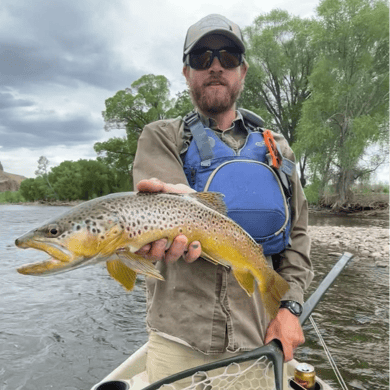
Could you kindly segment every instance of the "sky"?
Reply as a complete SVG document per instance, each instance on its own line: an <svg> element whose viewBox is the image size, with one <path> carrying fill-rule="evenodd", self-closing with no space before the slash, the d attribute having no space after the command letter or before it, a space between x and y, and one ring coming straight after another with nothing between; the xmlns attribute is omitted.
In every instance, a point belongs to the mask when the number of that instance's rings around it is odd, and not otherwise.
<svg viewBox="0 0 390 390"><path fill-rule="evenodd" d="M313 17L319 0L296 2L288 0L271 1L259 0L214 0L210 6L209 1L184 2L180 0L50 0L1 0L0 7L0 160L5 172L34 178L39 156L47 156L51 168L66 160L93 159L97 157L92 145L110 138L124 136L124 130L105 131L102 115L105 100L124 89L145 74L164 75L169 79L173 95L186 88L182 72L182 53L184 40L188 27L209 13L220 13L236 23L242 28L251 25L256 17L277 8L289 11L293 15L304 17ZM388 181L388 168L384 172L383 180Z"/></svg>

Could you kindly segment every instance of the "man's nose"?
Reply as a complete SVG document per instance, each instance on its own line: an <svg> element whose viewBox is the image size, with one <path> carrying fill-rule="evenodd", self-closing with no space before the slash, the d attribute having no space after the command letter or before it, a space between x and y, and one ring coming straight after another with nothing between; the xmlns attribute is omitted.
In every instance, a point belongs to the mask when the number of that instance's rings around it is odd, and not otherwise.
<svg viewBox="0 0 390 390"><path fill-rule="evenodd" d="M210 66L209 70L214 72L223 70L223 68L218 58L216 57L215 56Z"/></svg>

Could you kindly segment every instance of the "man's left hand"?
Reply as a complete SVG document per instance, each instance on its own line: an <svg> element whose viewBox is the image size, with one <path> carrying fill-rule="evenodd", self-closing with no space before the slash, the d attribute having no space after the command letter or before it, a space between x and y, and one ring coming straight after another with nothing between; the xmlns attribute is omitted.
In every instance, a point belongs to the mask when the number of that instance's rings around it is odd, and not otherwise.
<svg viewBox="0 0 390 390"><path fill-rule="evenodd" d="M285 362L292 360L294 349L305 342L302 328L299 321L299 318L293 314L286 308L281 308L274 319L270 323L267 330L264 342L266 345L274 339L278 339L281 343L283 348L284 358Z"/></svg>

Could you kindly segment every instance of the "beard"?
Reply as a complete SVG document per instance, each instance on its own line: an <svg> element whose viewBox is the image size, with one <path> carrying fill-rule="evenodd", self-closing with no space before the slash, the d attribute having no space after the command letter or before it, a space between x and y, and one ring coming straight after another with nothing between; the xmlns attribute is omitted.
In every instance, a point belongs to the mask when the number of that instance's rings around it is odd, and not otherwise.
<svg viewBox="0 0 390 390"><path fill-rule="evenodd" d="M220 78L213 77L202 85L196 85L188 83L190 95L193 103L200 111L208 116L212 117L217 114L223 113L228 111L232 108L239 97L243 88L243 84L240 79L232 85L230 85ZM210 87L211 83L220 82L224 86L219 88Z"/></svg>

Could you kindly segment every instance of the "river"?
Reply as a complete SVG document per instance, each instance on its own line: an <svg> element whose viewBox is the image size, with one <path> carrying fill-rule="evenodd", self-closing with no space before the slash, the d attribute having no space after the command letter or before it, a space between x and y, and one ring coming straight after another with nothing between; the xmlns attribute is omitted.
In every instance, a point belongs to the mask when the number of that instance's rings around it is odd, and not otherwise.
<svg viewBox="0 0 390 390"><path fill-rule="evenodd" d="M0 205L0 268L1 272L0 337L0 390L88 390L147 340L145 325L145 296L141 279L132 293L126 293L123 288L110 278L103 266L90 267L55 276L38 278L20 275L14 269L27 262L42 260L42 255L37 251L22 251L14 246L14 239L47 219L65 211L67 207ZM350 265L331 288L313 316L349 388L357 390L379 390L388 388L388 329L389 321L388 308L389 286L388 270L369 264L358 262ZM298 349L296 357L314 365L319 375L335 388L339 388L312 326L308 323L305 327L306 343ZM352 226L379 226L388 227L388 219L358 218L349 218L314 216L309 219L311 225ZM337 260L326 256L323 247L313 246L312 257L316 275L307 295L311 293Z"/></svg>

